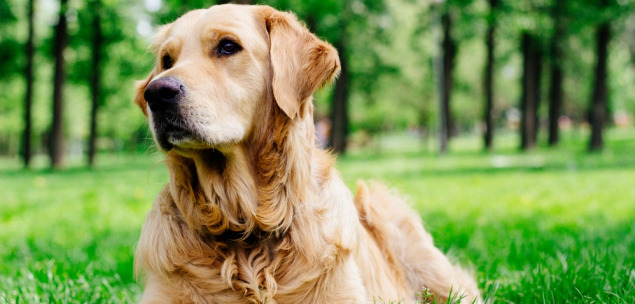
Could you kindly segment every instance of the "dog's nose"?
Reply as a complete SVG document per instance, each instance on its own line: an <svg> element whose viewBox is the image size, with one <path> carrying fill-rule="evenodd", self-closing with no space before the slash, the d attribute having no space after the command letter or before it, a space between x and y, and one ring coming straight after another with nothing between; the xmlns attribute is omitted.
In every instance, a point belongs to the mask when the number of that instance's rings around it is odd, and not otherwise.
<svg viewBox="0 0 635 304"><path fill-rule="evenodd" d="M146 88L144 93L144 97L152 112L162 111L176 105L184 95L184 87L180 81L177 78L168 76L163 78L157 79L151 82Z"/></svg>

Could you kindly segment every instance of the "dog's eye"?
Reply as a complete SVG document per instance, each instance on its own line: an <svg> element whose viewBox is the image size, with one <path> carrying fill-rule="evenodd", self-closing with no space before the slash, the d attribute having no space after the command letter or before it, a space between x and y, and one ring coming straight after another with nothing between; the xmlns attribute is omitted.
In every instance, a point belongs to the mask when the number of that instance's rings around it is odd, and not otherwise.
<svg viewBox="0 0 635 304"><path fill-rule="evenodd" d="M174 61L172 57L166 54L162 58L162 66L164 70L165 70L169 69L173 67Z"/></svg>
<svg viewBox="0 0 635 304"><path fill-rule="evenodd" d="M222 39L224 40L221 40L217 47L217 53L220 55L232 55L236 53L242 49L240 45L239 46L236 42L226 39Z"/></svg>

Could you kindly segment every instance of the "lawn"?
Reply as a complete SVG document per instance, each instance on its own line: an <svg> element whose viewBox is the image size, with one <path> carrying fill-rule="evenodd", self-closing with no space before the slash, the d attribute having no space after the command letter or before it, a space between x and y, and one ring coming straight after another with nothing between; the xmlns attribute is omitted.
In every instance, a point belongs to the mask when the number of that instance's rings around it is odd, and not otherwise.
<svg viewBox="0 0 635 304"><path fill-rule="evenodd" d="M635 303L635 131L614 130L609 133L609 146L603 153L589 154L584 151L583 134L568 134L559 149L539 148L529 153L518 153L512 146L514 136L502 136L494 153L483 153L478 148L478 138L461 138L454 140L449 155L440 156L428 151L430 144L421 143L406 136L384 136L371 147L356 150L339 159L337 165L349 186L353 187L357 178L379 180L407 196L435 238L435 242L456 261L472 269L487 300L498 303ZM8 159L0 162L0 303L134 303L141 291L132 273L134 247L146 212L150 209L153 199L168 178L160 154L148 153L143 155L100 155L98 167L93 170L77 167L58 172L39 169L24 172Z"/></svg>

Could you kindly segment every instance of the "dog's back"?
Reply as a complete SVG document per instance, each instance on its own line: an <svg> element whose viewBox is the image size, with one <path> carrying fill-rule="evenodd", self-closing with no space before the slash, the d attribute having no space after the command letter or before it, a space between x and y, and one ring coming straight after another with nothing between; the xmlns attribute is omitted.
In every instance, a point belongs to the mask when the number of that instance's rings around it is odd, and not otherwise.
<svg viewBox="0 0 635 304"><path fill-rule="evenodd" d="M448 259L439 249L434 246L432 236L424 230L422 222L417 213L408 206L402 198L395 195L382 185L374 185L370 188L363 182L358 182L358 187L354 202L360 215L360 219L370 239L365 241L375 243L380 249L386 262L394 267L393 271L399 279L403 280L408 289L405 294L414 295L425 288L431 292L444 303L448 296L459 298L463 297L465 302L480 301L478 289L474 281L466 271L459 267L451 264ZM415 299L404 299L408 302ZM373 277L366 280L372 281Z"/></svg>

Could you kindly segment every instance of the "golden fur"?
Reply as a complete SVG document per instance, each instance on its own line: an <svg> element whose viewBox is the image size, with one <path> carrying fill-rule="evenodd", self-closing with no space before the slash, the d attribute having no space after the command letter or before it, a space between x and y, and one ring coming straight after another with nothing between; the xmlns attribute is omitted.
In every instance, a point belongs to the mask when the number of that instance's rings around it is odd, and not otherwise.
<svg viewBox="0 0 635 304"><path fill-rule="evenodd" d="M319 87L334 79L339 71L339 60L336 50L307 31L293 15L262 6L221 5L191 12L160 29L152 45L159 62L146 80L138 83L136 102L147 115L155 137L161 136L156 126L161 123L143 99L144 90L154 80L169 76L178 78L186 89L185 98L178 103L179 125L192 134L166 137L173 146L166 154L170 180L149 212L139 240L135 261L136 269L145 279L144 303L371 303L375 300L414 302L416 292L425 287L443 300L452 290L466 295L465 302L480 301L476 284L463 270L452 265L434 245L430 236L423 228L419 216L399 198L380 186L369 188L361 182L354 198L333 167L334 157L315 146L311 95ZM239 43L243 50L231 56L215 55L214 46L227 37ZM173 58L174 65L164 69L160 60L166 56Z"/></svg>

